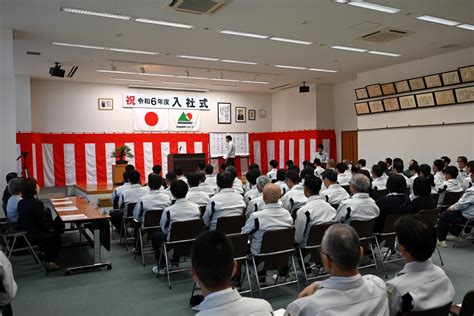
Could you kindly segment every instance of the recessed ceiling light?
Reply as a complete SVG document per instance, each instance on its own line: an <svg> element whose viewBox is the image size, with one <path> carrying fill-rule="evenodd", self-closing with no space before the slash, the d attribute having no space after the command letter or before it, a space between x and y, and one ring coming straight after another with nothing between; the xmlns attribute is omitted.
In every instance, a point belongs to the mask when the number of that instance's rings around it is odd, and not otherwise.
<svg viewBox="0 0 474 316"><path fill-rule="evenodd" d="M105 50L120 52L151 55L156 55L160 54L158 52L154 52L138 50L120 48L106 47L90 45L77 44L73 43L53 42L51 42L52 45L59 46L69 47L80 48L88 49Z"/></svg>
<svg viewBox="0 0 474 316"><path fill-rule="evenodd" d="M361 52L363 53L368 51L365 49L356 48L343 46L339 46L335 45L337 46L331 46L331 48L335 49L351 51L357 52Z"/></svg>
<svg viewBox="0 0 474 316"><path fill-rule="evenodd" d="M218 32L220 33L232 35L248 37L263 39L266 39L270 37L266 35L264 35L251 33L234 31L230 30L219 30Z"/></svg>
<svg viewBox="0 0 474 316"><path fill-rule="evenodd" d="M110 80L123 81L138 82L146 82L146 80L138 79L121 78L110 78Z"/></svg>
<svg viewBox="0 0 474 316"><path fill-rule="evenodd" d="M462 25L457 25L457 27L469 30L472 30L470 31L474 30L474 25L468 24L460 24Z"/></svg>
<svg viewBox="0 0 474 316"><path fill-rule="evenodd" d="M209 84L212 86L227 87L237 87L236 85L220 84L211 84L213 83Z"/></svg>
<svg viewBox="0 0 474 316"><path fill-rule="evenodd" d="M162 83L166 84L181 85L191 85L193 86L197 84L193 83L180 82L168 81L163 81Z"/></svg>
<svg viewBox="0 0 474 316"><path fill-rule="evenodd" d="M307 45L312 45L313 43L314 42L299 40L291 39L279 37L271 37L270 40L284 42L292 43L296 44Z"/></svg>
<svg viewBox="0 0 474 316"><path fill-rule="evenodd" d="M133 18L130 16L110 13L97 11L88 10L84 9L74 8L63 7L59 7L59 10L65 12L79 14L108 18L124 20L130 20Z"/></svg>
<svg viewBox="0 0 474 316"><path fill-rule="evenodd" d="M124 71L111 70L101 69L97 69L96 72L103 73L125 74L130 75L149 76L154 77L177 77L173 75L171 75L151 73L149 73L134 72Z"/></svg>
<svg viewBox="0 0 474 316"><path fill-rule="evenodd" d="M347 0L334 0L334 2L339 3L346 3L349 1Z"/></svg>
<svg viewBox="0 0 474 316"><path fill-rule="evenodd" d="M177 78L186 79L204 80L210 80L210 78L201 77L189 76L176 76Z"/></svg>
<svg viewBox="0 0 474 316"><path fill-rule="evenodd" d="M321 69L317 68L309 68L308 70L312 71L321 72L335 73L339 71L335 70Z"/></svg>
<svg viewBox="0 0 474 316"><path fill-rule="evenodd" d="M360 7L362 8L374 10L392 14L397 13L401 11L400 9L390 7L377 4L375 4L363 1L351 1L347 4L354 6Z"/></svg>
<svg viewBox="0 0 474 316"><path fill-rule="evenodd" d="M435 23L451 26L456 26L462 23L459 22L436 17L427 15L424 15L417 17L417 19Z"/></svg>
<svg viewBox="0 0 474 316"><path fill-rule="evenodd" d="M223 61L221 62L231 63L244 64L253 65L257 65L257 63L253 62L241 61L235 60L231 60L225 59L220 61Z"/></svg>
<svg viewBox="0 0 474 316"><path fill-rule="evenodd" d="M184 55L178 55L175 57L190 59L204 60L209 61L218 61L220 60L216 58L202 57L198 56Z"/></svg>
<svg viewBox="0 0 474 316"><path fill-rule="evenodd" d="M279 65L275 65L275 67L281 68L294 69L301 70L305 70L308 68L295 66Z"/></svg>
<svg viewBox="0 0 474 316"><path fill-rule="evenodd" d="M110 48L107 50L119 52L131 53L142 54L153 55L157 55L160 53L156 52L147 51L137 50L130 49L114 48Z"/></svg>
<svg viewBox="0 0 474 316"><path fill-rule="evenodd" d="M367 53L379 55L381 55L393 57L399 57L402 55L400 54L392 53L377 51L371 51L373 50L367 52Z"/></svg>
<svg viewBox="0 0 474 316"><path fill-rule="evenodd" d="M129 88L148 89L164 90L183 91L202 92L209 92L209 89L189 88L182 87L184 88L176 87L154 86L146 85L145 85L128 85Z"/></svg>
<svg viewBox="0 0 474 316"><path fill-rule="evenodd" d="M242 82L242 83L257 84L269 84L268 82L258 81L249 81L245 80L240 82Z"/></svg>
<svg viewBox="0 0 474 316"><path fill-rule="evenodd" d="M239 82L239 80L233 79L216 78L209 78L210 80L217 81L233 82Z"/></svg>
<svg viewBox="0 0 474 316"><path fill-rule="evenodd" d="M156 20L145 18L135 18L134 21L142 23L145 23L158 25L175 27L180 28L191 29L195 26L192 25L180 23L164 21L160 20Z"/></svg>
<svg viewBox="0 0 474 316"><path fill-rule="evenodd" d="M107 48L105 47L89 45L77 44L69 43L55 42L51 42L52 45L59 46L70 47L79 48L92 49L103 50L107 50Z"/></svg>

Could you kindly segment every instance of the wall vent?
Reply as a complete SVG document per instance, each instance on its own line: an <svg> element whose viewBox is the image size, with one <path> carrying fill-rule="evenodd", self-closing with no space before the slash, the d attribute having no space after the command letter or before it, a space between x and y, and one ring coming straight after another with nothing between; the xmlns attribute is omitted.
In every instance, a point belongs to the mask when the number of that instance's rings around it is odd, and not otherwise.
<svg viewBox="0 0 474 316"><path fill-rule="evenodd" d="M231 2L231 0L170 0L167 4L168 7L176 11L180 12L196 14L201 15L213 15L218 11Z"/></svg>
<svg viewBox="0 0 474 316"><path fill-rule="evenodd" d="M26 54L29 55L40 56L41 54L41 52L31 51L27 51Z"/></svg>
<svg viewBox="0 0 474 316"><path fill-rule="evenodd" d="M415 33L413 32L391 28L384 28L384 29L364 35L356 39L372 42L376 42L379 43L392 41L406 36Z"/></svg>

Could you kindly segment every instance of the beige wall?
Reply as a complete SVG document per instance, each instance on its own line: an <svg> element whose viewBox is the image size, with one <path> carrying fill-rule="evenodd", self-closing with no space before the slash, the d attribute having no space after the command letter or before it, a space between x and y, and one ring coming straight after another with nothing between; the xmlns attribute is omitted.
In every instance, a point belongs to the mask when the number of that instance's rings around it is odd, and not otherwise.
<svg viewBox="0 0 474 316"><path fill-rule="evenodd" d="M127 87L116 85L110 85L41 80L31 80L32 129L36 132L133 132L133 109L122 109L122 93L129 91ZM221 92L214 91L206 93L192 92L186 95L205 95L210 101L210 111L201 113L201 132L257 132L270 131L272 127L272 98L270 94L256 93ZM257 116L255 122L247 119L247 123L235 123L235 106L241 106L258 111L264 108L268 115L263 119ZM217 124L217 102L232 102L232 124ZM114 98L114 111L97 111L97 98ZM183 94L176 91L176 95ZM151 92L144 90L145 94Z"/></svg>
<svg viewBox="0 0 474 316"><path fill-rule="evenodd" d="M334 129L334 85L330 84L316 84L316 125L317 129Z"/></svg>
<svg viewBox="0 0 474 316"><path fill-rule="evenodd" d="M357 130L357 116L354 107L354 103L355 99L354 90L356 86L356 80L334 85L334 127L336 134L336 139L338 147L338 160L342 160L341 132L346 131Z"/></svg>

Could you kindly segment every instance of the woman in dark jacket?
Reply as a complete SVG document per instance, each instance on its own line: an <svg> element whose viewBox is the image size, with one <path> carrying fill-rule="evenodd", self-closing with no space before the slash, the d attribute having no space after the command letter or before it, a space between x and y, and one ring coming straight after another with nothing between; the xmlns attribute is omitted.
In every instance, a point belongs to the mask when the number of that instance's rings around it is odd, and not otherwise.
<svg viewBox="0 0 474 316"><path fill-rule="evenodd" d="M56 260L61 244L61 237L59 233L51 230L51 222L48 218L47 213L44 208L44 204L37 197L38 192L36 179L26 178L21 181L21 191L23 199L18 204L18 228L28 231L27 237L31 243L39 246L41 251L45 252L45 259L48 271L55 271L61 268L56 264Z"/></svg>
<svg viewBox="0 0 474 316"><path fill-rule="evenodd" d="M415 212L419 212L421 210L428 210L433 209L437 207L436 203L431 196L431 187L430 180L424 177L417 177L413 182L413 193L416 197L412 200L412 204L414 208Z"/></svg>

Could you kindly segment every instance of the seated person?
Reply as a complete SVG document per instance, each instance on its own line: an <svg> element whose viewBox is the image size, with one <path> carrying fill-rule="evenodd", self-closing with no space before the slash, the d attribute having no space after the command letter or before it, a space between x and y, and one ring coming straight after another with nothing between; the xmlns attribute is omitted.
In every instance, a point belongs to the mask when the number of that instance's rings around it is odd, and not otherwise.
<svg viewBox="0 0 474 316"><path fill-rule="evenodd" d="M287 160L285 163L286 168L287 170L292 166L294 165L294 161L292 160Z"/></svg>
<svg viewBox="0 0 474 316"><path fill-rule="evenodd" d="M195 314L200 316L215 315L273 315L273 311L271 305L263 299L259 299L242 297L238 291L232 288L231 283L231 279L237 272L237 263L234 259L233 251L231 242L223 233L215 231L202 232L197 238L192 245L191 266L191 271L193 279L200 286L205 298L199 305L193 308L199 312Z"/></svg>
<svg viewBox="0 0 474 316"><path fill-rule="evenodd" d="M282 195L286 195L284 194L289 191L289 189L285 181L285 175L286 171L283 169L278 169L276 176L277 181L276 183L280 188L282 191Z"/></svg>
<svg viewBox="0 0 474 316"><path fill-rule="evenodd" d="M198 205L187 200L186 196L188 192L188 186L183 180L176 180L171 183L170 188L171 191L176 200L174 204L164 209L160 222L161 232L156 232L153 238L152 244L155 251L155 257L158 263L152 268L153 273L163 275L167 273L165 265L165 259L163 254L160 263L160 256L162 243L169 240L171 228L174 223L199 219L201 218L201 214ZM179 262L179 258L172 258L173 263Z"/></svg>
<svg viewBox="0 0 474 316"><path fill-rule="evenodd" d="M4 210L6 210L7 204L9 199L11 195L9 192L8 187L8 183L13 179L18 177L18 176L17 172L9 172L6 177L6 181L7 185L4 190L2 200L2 206Z"/></svg>
<svg viewBox="0 0 474 316"><path fill-rule="evenodd" d="M205 166L205 169L206 179L203 185L206 185L210 187L214 190L214 193L213 194L217 193L218 189L216 181L216 175L213 174L214 170L213 166L209 164Z"/></svg>
<svg viewBox="0 0 474 316"><path fill-rule="evenodd" d="M211 230L215 230L218 218L231 216L244 215L246 207L243 197L233 189L234 180L234 176L230 171L225 171L217 174L217 184L220 190L217 194L212 197L207 205L203 218L205 225Z"/></svg>
<svg viewBox="0 0 474 316"><path fill-rule="evenodd" d="M31 178L23 178L21 184L21 191L22 199L18 204L18 228L28 232L26 236L31 244L39 246L40 250L45 253L44 258L46 262L46 269L49 271L55 271L61 269L57 264L56 261L61 245L61 237L59 232L52 230L52 219L44 208L44 204L37 198L38 192L36 179Z"/></svg>
<svg viewBox="0 0 474 316"><path fill-rule="evenodd" d="M295 223L295 243L302 247L306 246L309 233L312 226L333 222L337 211L318 194L322 184L321 178L313 175L305 177L304 189L304 193L308 200L297 212Z"/></svg>
<svg viewBox="0 0 474 316"><path fill-rule="evenodd" d="M436 208L437 204L433 199L431 195L431 186L428 179L424 177L417 177L413 182L412 188L413 188L414 199L412 201L412 205L416 213L422 210L430 210Z"/></svg>
<svg viewBox="0 0 474 316"><path fill-rule="evenodd" d="M177 166L173 171L176 175L177 176L177 180L179 180L184 181L187 185L187 178L185 177L183 168L182 168L179 166Z"/></svg>
<svg viewBox="0 0 474 316"><path fill-rule="evenodd" d="M382 166L377 165L373 165L372 170L372 188L376 191L381 191L386 190L386 184L387 178L388 177L384 176L383 168L380 167Z"/></svg>
<svg viewBox="0 0 474 316"><path fill-rule="evenodd" d="M200 162L197 164L196 173L203 172L204 172L206 164L205 166L205 163L201 162Z"/></svg>
<svg viewBox="0 0 474 316"><path fill-rule="evenodd" d="M365 170L370 172L371 171L367 166L366 168L366 164L367 164L365 159L359 159L357 163L358 167L362 170Z"/></svg>
<svg viewBox="0 0 474 316"><path fill-rule="evenodd" d="M450 165L451 159L449 157L445 156L441 156L440 159L442 160L444 164L444 168L446 168Z"/></svg>
<svg viewBox="0 0 474 316"><path fill-rule="evenodd" d="M380 211L374 200L369 197L368 191L370 187L370 181L368 177L360 173L353 176L350 182L350 190L352 194L352 197L341 202L337 211L336 222L349 223L353 220L364 221L368 221L379 216Z"/></svg>
<svg viewBox="0 0 474 316"><path fill-rule="evenodd" d="M115 188L112 193L111 200L114 209L119 209L119 202L122 192L130 187L130 185L128 177L129 172L127 171L126 170L123 174L123 179L124 183L122 185Z"/></svg>
<svg viewBox="0 0 474 316"><path fill-rule="evenodd" d="M321 159L315 158L314 161L315 166L316 166L314 171L316 176L317 176L321 177L323 172L326 170L322 167Z"/></svg>
<svg viewBox="0 0 474 316"><path fill-rule="evenodd" d="M162 170L162 166L160 165L154 165L152 168L152 172L158 175L161 175Z"/></svg>
<svg viewBox="0 0 474 316"><path fill-rule="evenodd" d="M248 171L246 174L247 183L250 187L250 189L246 191L244 195L244 199L246 203L247 204L253 199L259 196L261 194L258 190L256 185L256 181L258 177L256 172L252 171Z"/></svg>
<svg viewBox="0 0 474 316"><path fill-rule="evenodd" d="M443 205L446 192L463 192L464 190L462 186L463 185L459 183L457 179L459 173L457 168L453 166L447 166L444 171L445 179L443 188L442 188L438 190L439 194L439 198L438 203L439 205Z"/></svg>
<svg viewBox="0 0 474 316"><path fill-rule="evenodd" d="M408 167L409 176L408 180L408 184L410 187L410 196L413 192L413 183L416 178L419 177L420 169L419 165L417 164L410 164L409 169Z"/></svg>
<svg viewBox="0 0 474 316"><path fill-rule="evenodd" d="M469 173L468 168L468 162L467 157L463 156L459 156L458 158L457 156L457 163L459 171L458 180L459 183L463 183L465 179L469 177L468 174Z"/></svg>
<svg viewBox="0 0 474 316"><path fill-rule="evenodd" d="M303 185L298 182L300 182L300 178L296 170L288 170L285 175L285 182L290 190L282 197L282 206L286 209L291 212L294 210L299 208L305 204L307 200L306 196L304 194L304 190Z"/></svg>
<svg viewBox="0 0 474 316"><path fill-rule="evenodd" d="M341 162L336 165L337 177L337 181L341 186L345 186L349 185L349 182L352 177L352 174L349 174L345 172L349 169L345 163Z"/></svg>
<svg viewBox="0 0 474 316"><path fill-rule="evenodd" d="M345 189L341 187L341 185L337 183L337 175L336 171L332 170L327 170L323 172L322 176L324 187L328 188L321 191L320 194L325 200L327 202L332 205L337 205L346 199L350 198L350 196Z"/></svg>
<svg viewBox="0 0 474 316"><path fill-rule="evenodd" d="M328 169L335 169L336 165L336 161L333 159L328 159L326 167L326 171Z"/></svg>
<svg viewBox="0 0 474 316"><path fill-rule="evenodd" d="M393 166L393 169L392 174L396 174L400 175L404 178L406 183L406 187L409 188L410 186L410 179L404 175L403 171L404 167L403 164L396 162L395 162Z"/></svg>
<svg viewBox="0 0 474 316"><path fill-rule="evenodd" d="M431 173L431 168L429 165L425 164L421 164L419 167L420 173L419 171L419 176L421 177L425 177L429 182L431 186L431 194L435 194L439 192L438 191L436 187L435 188L434 177ZM411 198L415 197L412 194Z"/></svg>
<svg viewBox="0 0 474 316"><path fill-rule="evenodd" d="M198 186L200 190L201 190L209 196L214 195L216 192L214 187L212 187L206 183L206 174L203 172L201 171L196 173L198 177L199 181L199 185Z"/></svg>
<svg viewBox="0 0 474 316"><path fill-rule="evenodd" d="M342 224L334 224L325 231L321 246L321 257L325 271L331 275L327 280L316 282L308 286L299 294L298 299L289 304L285 312L287 316L308 315L389 315L389 309L385 283L379 277L372 275L360 275L358 269L359 261L363 253L359 238L356 232L351 226Z"/></svg>
<svg viewBox="0 0 474 316"><path fill-rule="evenodd" d="M171 205L171 200L168 195L163 193L160 190L162 182L162 177L155 173L151 173L148 177L148 187L151 189L148 193L142 196L138 199L135 207L133 212L133 216L138 222L143 223L143 219L144 215L147 211L154 210L163 210L167 207Z"/></svg>
<svg viewBox="0 0 474 316"><path fill-rule="evenodd" d="M1 249L0 252L0 277L1 281L0 302L0 314L5 316L9 316L13 315L11 304L16 295L17 291L17 285L15 281L12 269L12 265Z"/></svg>
<svg viewBox="0 0 474 316"><path fill-rule="evenodd" d="M7 219L9 223L14 223L18 222L18 204L21 199L22 199L21 194L21 185L22 179L20 178L15 178L10 180L7 187L10 194L11 195L7 202L6 213Z"/></svg>
<svg viewBox="0 0 474 316"><path fill-rule="evenodd" d="M465 224L467 220L474 217L474 186L472 186L466 190L457 203L456 203L450 207L445 211L440 213L437 226L438 245L441 247L447 247L446 240L447 235L450 231L456 236L460 234L462 228L454 224ZM470 164L470 173L471 181L474 181L474 164Z"/></svg>
<svg viewBox="0 0 474 316"><path fill-rule="evenodd" d="M250 201L247 207L246 215L247 219L253 212L261 211L265 204L263 200L263 193L262 193L265 186L269 183L271 183L271 179L269 177L265 176L261 176L257 178L257 188L259 195L255 198Z"/></svg>
<svg viewBox="0 0 474 316"><path fill-rule="evenodd" d="M127 189L123 190L120 196L119 203L119 211L115 211L110 213L111 218L110 220L116 229L120 231L123 217L128 215L128 205L132 203L137 203L140 197L144 196L148 193L148 189L146 187L142 187L140 183L140 173L135 170L128 172L128 178L130 185Z"/></svg>
<svg viewBox="0 0 474 316"><path fill-rule="evenodd" d="M267 175L272 181L275 180L276 180L276 175L278 168L278 161L273 159L273 160L270 161L269 164L271 168L271 169L267 174Z"/></svg>
<svg viewBox="0 0 474 316"><path fill-rule="evenodd" d="M394 165L394 170L388 178L386 186L387 184L388 195L377 199L376 204L380 211L380 215L376 218L374 232L378 233L382 232L386 217L391 214L396 215L413 213L414 209L412 205L409 197L406 193L406 182L404 177L400 174L396 174Z"/></svg>
<svg viewBox="0 0 474 316"><path fill-rule="evenodd" d="M199 178L197 174L193 172L188 174L187 173L187 178L190 188L186 196L187 200L191 202L196 204L201 207L202 206L206 206L209 202L210 199L208 194L203 191L201 187L199 187Z"/></svg>
<svg viewBox="0 0 474 316"><path fill-rule="evenodd" d="M434 180L435 188L436 188L438 192L444 188L444 183L446 180L443 171L445 167L445 163L440 159L436 159L433 163L432 169L433 169L434 176Z"/></svg>
<svg viewBox="0 0 474 316"><path fill-rule="evenodd" d="M261 174L261 172L259 168L253 167L252 169L250 166L248 171L253 173L255 175L255 179L259 177ZM252 188L252 184L248 183L250 182L248 180L243 186L244 195L249 192ZM251 164L251 166L253 165L257 165L255 164Z"/></svg>
<svg viewBox="0 0 474 316"><path fill-rule="evenodd" d="M397 238L398 250L405 259L406 263L403 269L391 280L387 281L387 288L390 310L390 315L399 315L397 314L413 311L423 311L443 306L451 302L454 298L455 290L451 282L448 277L442 269L432 263L431 258L436 246L436 233L433 225L427 222L418 216L407 216L398 219L395 225L395 229Z"/></svg>
<svg viewBox="0 0 474 316"><path fill-rule="evenodd" d="M244 194L242 182L238 177L237 171L235 167L233 166L228 166L226 169L226 171L231 173L233 176L234 177L233 184L232 188L238 193L243 195Z"/></svg>
<svg viewBox="0 0 474 316"><path fill-rule="evenodd" d="M470 176L471 174L472 173L468 170L474 169L474 160L472 160L468 162L468 164L466 174L467 177L464 180L462 185L464 190L465 190L473 186L472 180Z"/></svg>
<svg viewBox="0 0 474 316"><path fill-rule="evenodd" d="M173 172L168 172L165 177L165 179L166 187L163 186L160 190L161 193L168 195L171 200L174 200L174 198L170 190L170 184L176 180L177 180L177 175Z"/></svg>

